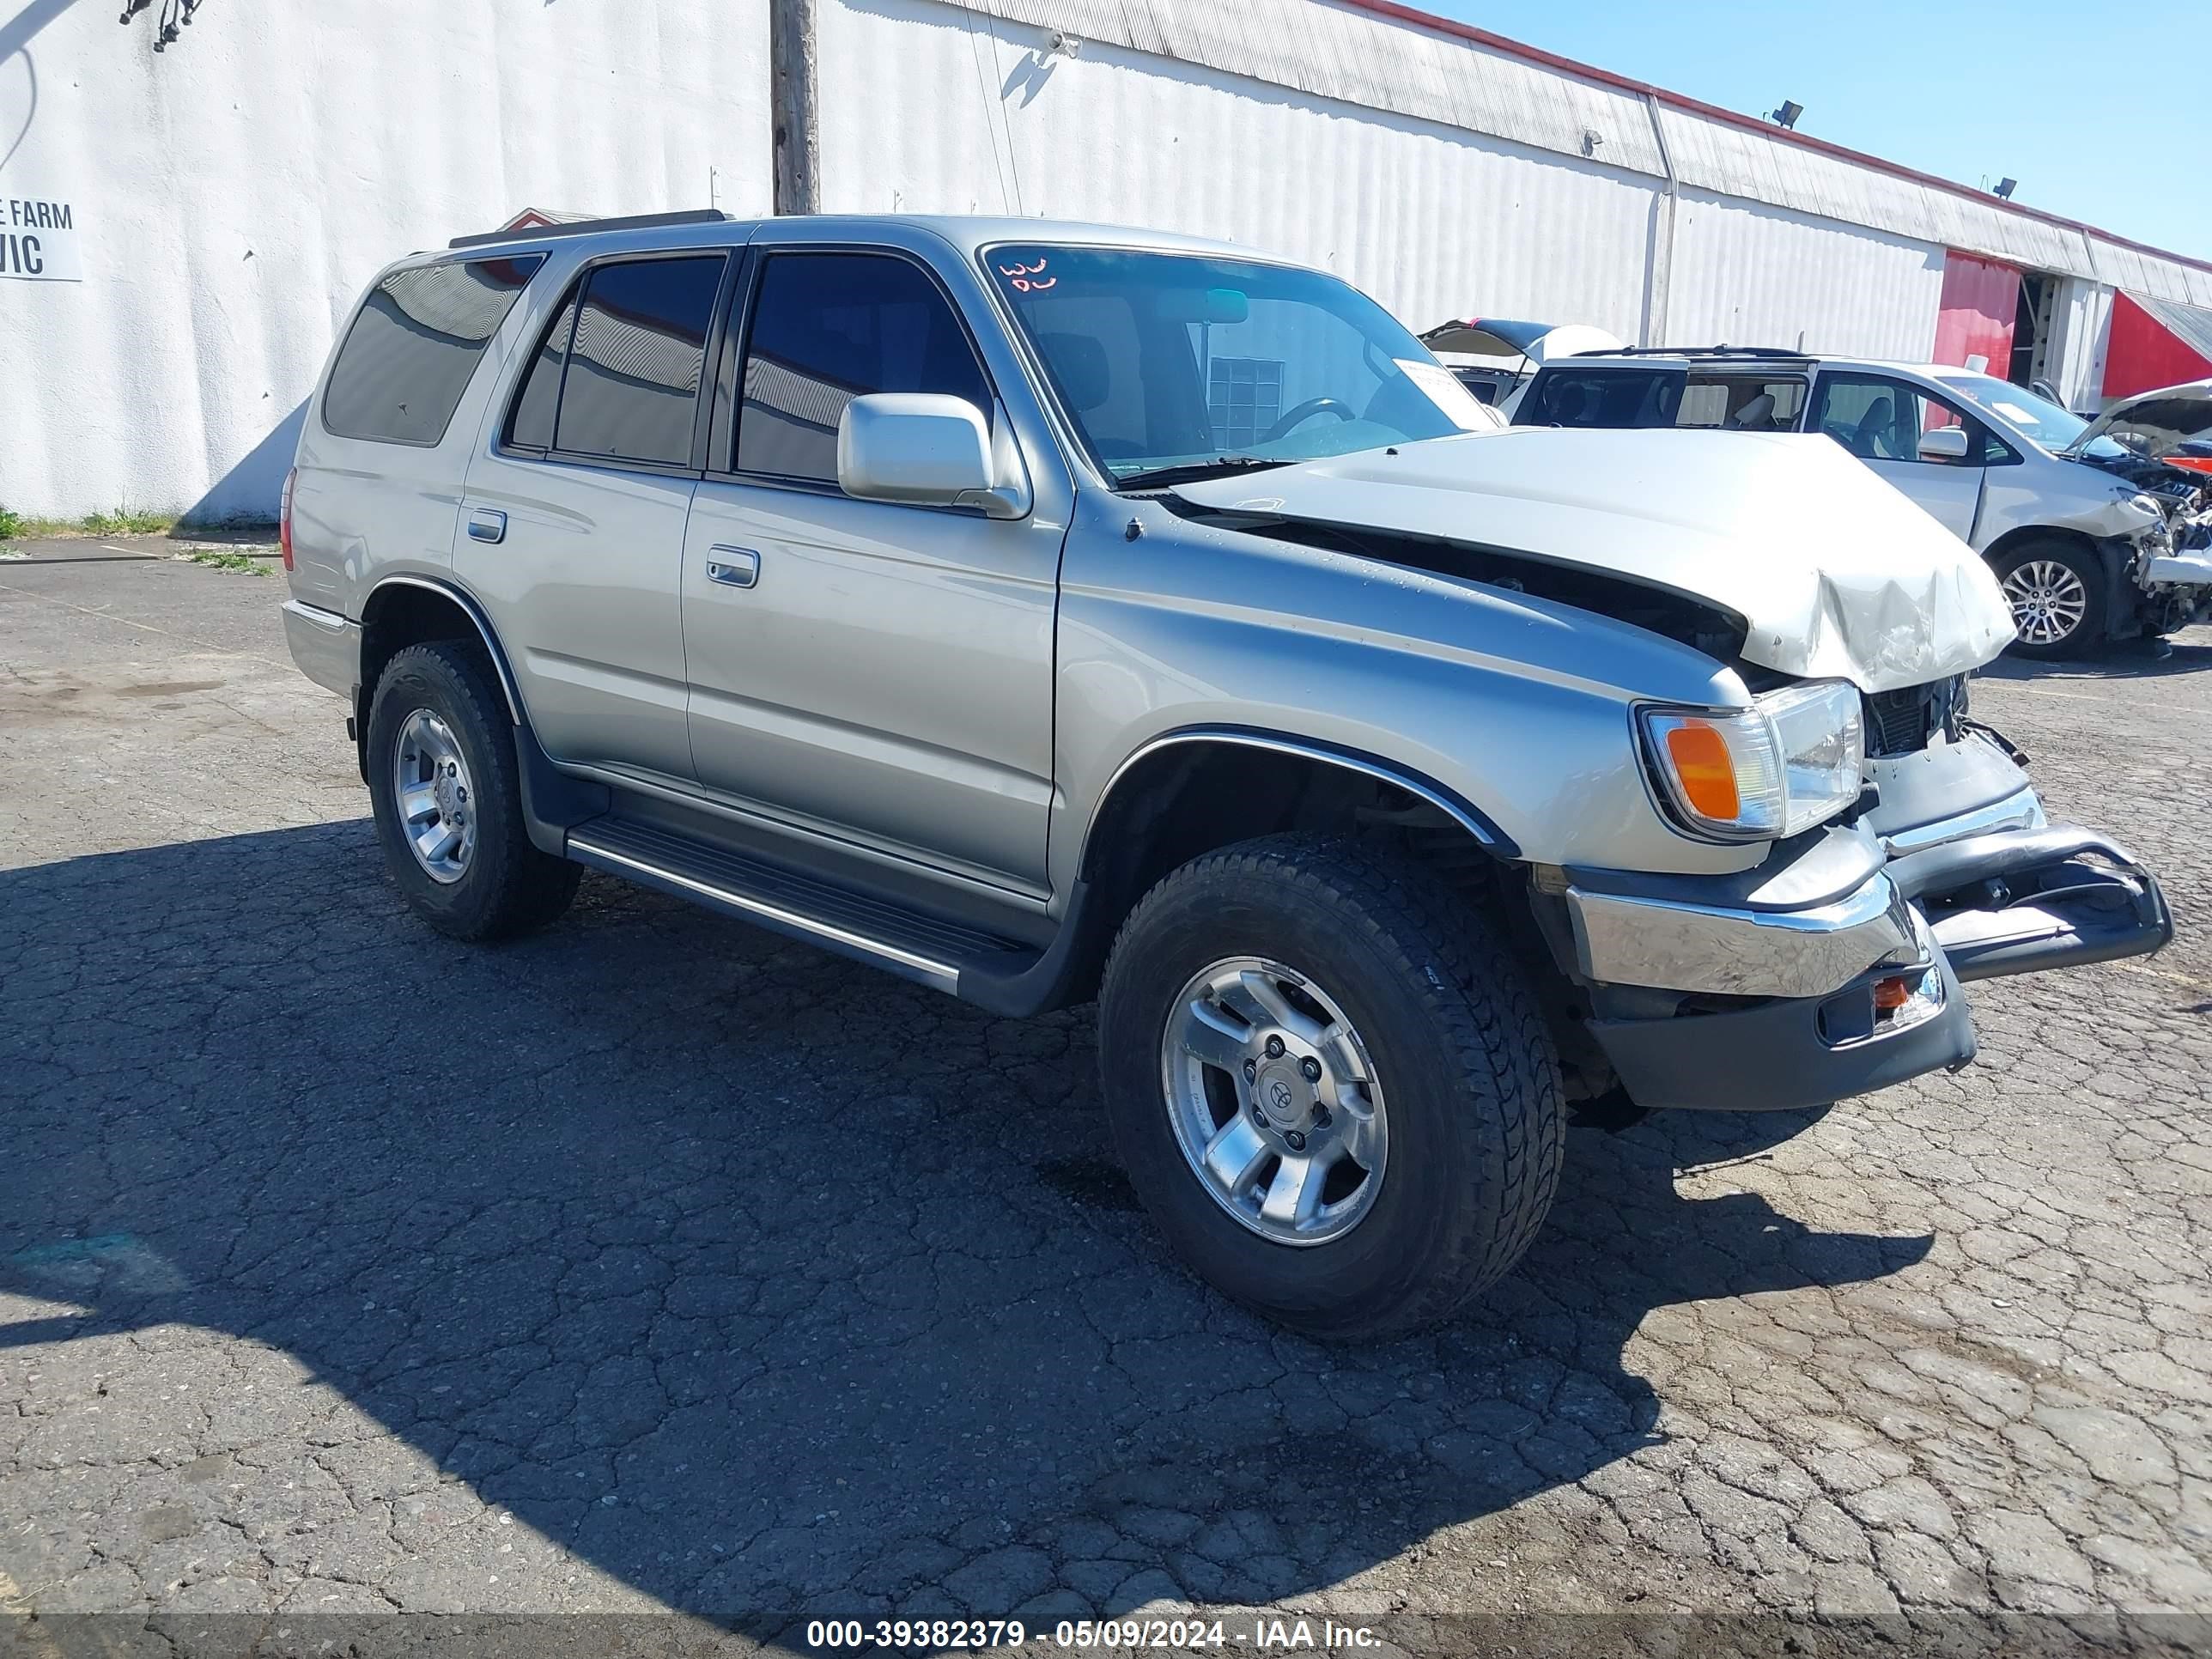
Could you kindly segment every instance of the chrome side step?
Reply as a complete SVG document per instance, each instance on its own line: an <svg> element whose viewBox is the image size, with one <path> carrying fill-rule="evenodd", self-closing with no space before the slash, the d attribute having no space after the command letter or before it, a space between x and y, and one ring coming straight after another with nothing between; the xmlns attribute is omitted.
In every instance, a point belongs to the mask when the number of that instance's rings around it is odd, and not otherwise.
<svg viewBox="0 0 2212 1659"><path fill-rule="evenodd" d="M954 994L960 994L963 970L988 965L994 975L1019 969L1036 958L1037 951L988 933L930 918L816 878L701 842L665 830L617 817L601 817L568 831L566 851L574 860Z"/></svg>

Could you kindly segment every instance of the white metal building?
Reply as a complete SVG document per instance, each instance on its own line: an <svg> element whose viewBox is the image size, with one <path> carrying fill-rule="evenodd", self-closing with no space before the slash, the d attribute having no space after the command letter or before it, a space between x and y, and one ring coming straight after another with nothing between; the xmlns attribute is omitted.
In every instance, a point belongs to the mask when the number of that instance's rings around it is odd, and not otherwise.
<svg viewBox="0 0 2212 1659"><path fill-rule="evenodd" d="M971 210L1091 218L1222 235L1331 268L1374 293L1415 328L1470 313L1596 323L1631 340L1788 345L1913 359L1987 357L1992 372L2049 380L2081 409L2143 373L2188 379L2191 338L2212 331L2212 268L1376 0L221 0L181 26L188 0L149 0L118 26L112 0L29 0L0 30L0 499L26 514L76 514L125 502L218 518L271 512L302 401L347 307L386 258L536 210L617 214L680 208ZM24 234L43 270L20 270Z"/></svg>

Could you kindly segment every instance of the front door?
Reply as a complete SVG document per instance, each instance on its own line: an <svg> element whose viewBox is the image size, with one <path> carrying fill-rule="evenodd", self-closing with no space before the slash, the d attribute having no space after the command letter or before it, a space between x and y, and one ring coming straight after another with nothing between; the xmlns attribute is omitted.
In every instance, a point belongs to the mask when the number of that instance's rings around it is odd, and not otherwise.
<svg viewBox="0 0 2212 1659"><path fill-rule="evenodd" d="M1982 426L1954 404L1904 380L1859 371L1827 371L1820 374L1807 429L1822 432L1841 444L1961 538L1971 541L1979 507L1990 440ZM1936 457L1923 453L1924 434L1947 428L1961 428L1966 439L1964 455Z"/></svg>
<svg viewBox="0 0 2212 1659"><path fill-rule="evenodd" d="M718 251L614 259L592 266L578 277L544 332L495 441L472 461L467 478L455 568L488 609L504 641L536 735L555 759L690 781L693 772L686 713L680 586L684 526L696 480L695 447L704 437L696 415L705 346L729 256Z"/></svg>
<svg viewBox="0 0 2212 1659"><path fill-rule="evenodd" d="M885 252L799 248L763 253L736 382L734 437L717 434L714 468L697 489L687 531L682 580L692 750L701 783L722 796L811 829L963 873L1042 888L1052 781L1052 663L1061 524L849 498L836 484L839 416L852 397L878 392L927 392L966 398L996 423L1006 420L963 325L934 277L919 260Z"/></svg>

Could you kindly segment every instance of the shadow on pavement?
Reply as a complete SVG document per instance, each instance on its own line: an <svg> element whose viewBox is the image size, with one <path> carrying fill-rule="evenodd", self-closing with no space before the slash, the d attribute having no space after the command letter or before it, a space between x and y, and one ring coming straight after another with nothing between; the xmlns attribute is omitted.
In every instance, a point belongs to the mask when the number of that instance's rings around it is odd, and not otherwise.
<svg viewBox="0 0 2212 1659"><path fill-rule="evenodd" d="M1871 1279L1920 1260L1930 1240L1814 1231L1748 1194L1691 1201L1676 1194L1675 1168L1743 1156L1804 1127L1806 1116L1654 1121L1620 1136L1577 1133L1553 1224L1478 1317L1435 1335L1376 1350L1326 1350L1284 1336L1207 1294L1170 1261L1106 1161L1086 1011L1025 1023L997 1020L929 992L593 878L572 915L544 935L495 951L451 945L416 925L385 883L366 821L100 855L1 873L0 1290L61 1304L0 1331L0 1348L157 1326L203 1328L275 1347L499 1507L653 1598L772 1630L794 1608L1042 1617L1127 1608L1158 1594L1257 1602L1332 1585L1456 1523L1598 1470L1654 1437L1654 1389L1622 1364L1623 1345L1654 1310L1696 1300ZM276 1399L263 1419L228 1409L178 1459L265 1444L250 1461L281 1470L362 1431L322 1431Z"/></svg>
<svg viewBox="0 0 2212 1659"><path fill-rule="evenodd" d="M2097 680L2153 679L2212 670L2212 645L2169 641L2170 648L2165 654L2155 654L2141 641L2124 641L2096 654L2073 659L2043 661L2005 654L1978 671L1979 675L1994 679L2021 681L2073 678Z"/></svg>

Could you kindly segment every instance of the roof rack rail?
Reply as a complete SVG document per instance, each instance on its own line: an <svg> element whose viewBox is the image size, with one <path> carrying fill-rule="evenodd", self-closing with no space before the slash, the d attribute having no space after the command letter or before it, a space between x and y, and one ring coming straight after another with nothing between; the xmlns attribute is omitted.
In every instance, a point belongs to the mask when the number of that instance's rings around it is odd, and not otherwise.
<svg viewBox="0 0 2212 1659"><path fill-rule="evenodd" d="M1573 356L1662 356L1698 357L1731 356L1759 359L1804 360L1810 356L1808 352L1779 348L1718 344L1707 346L1657 346L1625 347L1577 353Z"/></svg>
<svg viewBox="0 0 2212 1659"><path fill-rule="evenodd" d="M735 222L735 216L714 208L646 215L596 218L542 224L457 237L448 241L450 250L520 240L536 241L546 239L598 232L668 228L706 223Z"/></svg>

